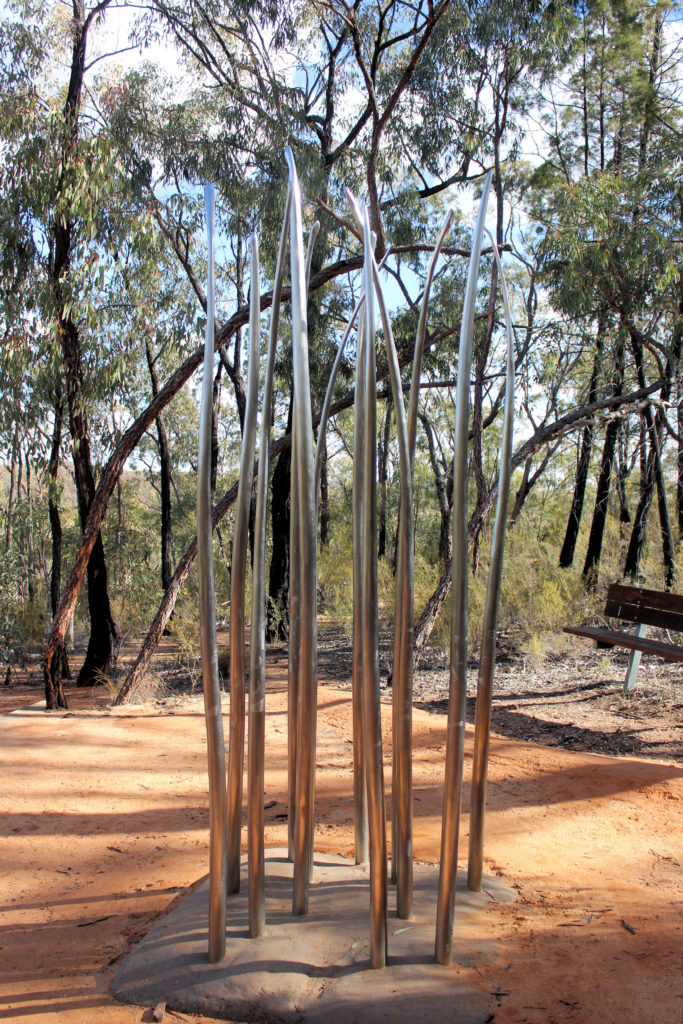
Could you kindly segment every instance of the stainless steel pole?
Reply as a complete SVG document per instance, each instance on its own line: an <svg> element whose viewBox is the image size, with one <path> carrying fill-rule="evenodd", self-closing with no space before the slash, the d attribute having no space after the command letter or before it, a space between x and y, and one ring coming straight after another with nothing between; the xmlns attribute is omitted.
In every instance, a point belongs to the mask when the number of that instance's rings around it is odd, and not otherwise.
<svg viewBox="0 0 683 1024"><path fill-rule="evenodd" d="M396 595L394 662L394 692L392 722L392 828L393 832L392 863L396 868L397 896L397 913L400 918L409 918L412 913L413 881L412 858L413 807L412 784L412 724L413 624L412 620L413 598L413 521L412 476L409 457L408 436L398 357L377 266L371 247L369 255L370 267L385 336L388 365L397 424L401 487L399 544ZM361 226L362 220L358 205L352 194L346 190L356 222Z"/></svg>
<svg viewBox="0 0 683 1024"><path fill-rule="evenodd" d="M377 579L376 494L376 377L375 354L375 308L372 269L372 250L369 220L366 210L364 221L365 354L364 467L363 495L362 592L362 658L365 770L367 790L369 831L371 916L370 925L370 944L371 964L373 968L385 967L387 957L387 859L380 700L379 689Z"/></svg>
<svg viewBox="0 0 683 1024"><path fill-rule="evenodd" d="M207 315L200 422L197 485L197 535L199 566L199 600L202 673L207 739L210 825L209 856L209 958L212 963L220 962L225 955L227 854L226 823L225 756L217 656L211 513L211 485L212 370L213 366L215 290L214 285L214 241L215 187L208 184L204 189L208 248Z"/></svg>
<svg viewBox="0 0 683 1024"><path fill-rule="evenodd" d="M490 237L499 273L506 323L507 356L505 401L496 509L492 536L489 573L484 610L476 706L468 870L468 888L474 891L481 891L483 868L483 844L490 735L492 688L495 659L496 625L501 582L510 480L514 407L514 354L512 321L507 288L499 252L495 240Z"/></svg>
<svg viewBox="0 0 683 1024"><path fill-rule="evenodd" d="M228 789L228 893L239 892L240 884L241 833L243 792L245 715L245 589L248 546L248 523L251 500L258 400L259 339L256 331L250 331L247 395L242 443L236 517L233 539L230 606L230 727ZM258 298L258 289L257 296L251 295L252 311Z"/></svg>
<svg viewBox="0 0 683 1024"><path fill-rule="evenodd" d="M453 487L453 601L451 631L450 685L442 823L441 850L435 943L435 957L438 962L445 965L450 963L452 947L461 797L463 773L467 674L467 551L467 471L469 384L472 355L477 281L484 224L491 179L491 171L486 178L473 238L466 291L463 305L457 375L454 472Z"/></svg>
<svg viewBox="0 0 683 1024"><path fill-rule="evenodd" d="M255 523L255 536L252 578L252 600L249 697L248 764L248 880L249 929L251 937L258 937L265 929L264 791L265 773L264 757L265 743L265 545L266 503L268 480L268 452L270 409L272 386L269 403L265 394L262 415ZM260 287L258 237L255 231L251 239L250 324L250 351L260 348ZM249 363L249 375L258 377L258 364ZM269 350L267 376L272 364L272 356Z"/></svg>
<svg viewBox="0 0 683 1024"><path fill-rule="evenodd" d="M290 219L290 258L292 293L292 332L294 395L294 414L296 418L296 457L298 477L300 596L299 631L299 681L297 699L297 735L296 796L294 842L294 877L293 914L307 914L313 843L313 825L317 704L316 538L314 474L313 454L314 450L310 403L310 386L308 360L307 303L300 186L291 149L287 148L286 156L289 167L292 196Z"/></svg>
<svg viewBox="0 0 683 1024"><path fill-rule="evenodd" d="M357 864L368 861L368 813L364 753L363 724L363 627L362 594L364 481L364 410L366 401L365 354L365 320L361 319L357 335L354 412L353 485L353 606L352 629L352 708L354 819L355 860Z"/></svg>

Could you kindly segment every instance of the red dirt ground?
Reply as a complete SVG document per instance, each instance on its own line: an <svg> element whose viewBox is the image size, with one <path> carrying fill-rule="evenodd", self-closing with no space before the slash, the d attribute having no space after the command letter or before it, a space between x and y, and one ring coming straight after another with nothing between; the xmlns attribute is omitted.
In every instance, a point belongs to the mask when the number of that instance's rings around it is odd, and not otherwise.
<svg viewBox="0 0 683 1024"><path fill-rule="evenodd" d="M69 691L70 711L59 715L25 707L39 698L35 688L13 687L0 698L0 711L19 706L22 710L0 716L1 826L0 831L0 1019L48 1024L126 1024L152 1018L148 1010L116 1004L107 991L119 960L184 891L207 871L208 816L204 725L201 698L184 696L122 709L108 708L109 693ZM681 874L683 769L668 762L609 757L494 736L491 753L485 864L518 890L517 902L497 905L485 924L492 952L486 959L471 957L455 937L461 980L491 994L491 1022L498 1024L679 1024L683 1017L682 945L683 879ZM316 849L351 855L350 696L339 689L320 687ZM437 862L446 723L443 715L415 710L415 856L420 861ZM286 845L286 739L284 661L280 656L269 663L266 841L269 846ZM460 864L467 854L469 787L465 787ZM389 749L389 707L385 707L385 749ZM164 1020L195 1020L167 1010ZM472 734L468 727L468 780Z"/></svg>

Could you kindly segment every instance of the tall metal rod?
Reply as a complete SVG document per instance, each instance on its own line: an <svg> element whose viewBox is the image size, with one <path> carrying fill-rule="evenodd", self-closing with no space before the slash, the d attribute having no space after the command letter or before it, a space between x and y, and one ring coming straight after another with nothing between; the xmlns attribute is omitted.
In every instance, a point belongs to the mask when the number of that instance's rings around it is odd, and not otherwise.
<svg viewBox="0 0 683 1024"><path fill-rule="evenodd" d="M462 314L457 377L455 422L455 444L453 490L453 605L452 610L449 701L442 823L440 869L438 889L435 952L436 961L445 965L450 963L452 948L461 798L464 758L467 670L467 474L469 383L472 357L477 280L486 210L491 180L489 171L484 187L473 237L467 283Z"/></svg>
<svg viewBox="0 0 683 1024"><path fill-rule="evenodd" d="M299 635L299 681L297 697L297 745L293 875L294 879L293 914L307 914L313 843L313 820L317 703L316 540L314 473L313 455L314 451L310 398L310 386L308 360L307 303L300 186L292 152L287 147L286 156L289 168L292 197L290 217L290 256L292 299L292 336L294 391L294 415L296 419L296 446L297 498L299 505L299 554L300 578Z"/></svg>
<svg viewBox="0 0 683 1024"><path fill-rule="evenodd" d="M299 539L300 535L298 493L297 418L295 408L292 407L290 463L290 514L288 614L289 621L288 644L288 859L294 861L294 842L296 818L298 745L297 736L299 681L300 629L300 568ZM291 400L294 406L296 383L293 379Z"/></svg>
<svg viewBox="0 0 683 1024"><path fill-rule="evenodd" d="M265 770L264 756L265 742L265 540L270 404L272 400L272 381L269 395L264 394L261 428L255 523L254 554L252 576L252 600L249 693L248 765L248 880L249 933L251 937L259 937L265 928L264 792ZM250 333L254 333L257 349L260 332L260 289L258 235L254 232L251 239L250 309ZM258 377L258 363L253 367L250 362L249 374ZM269 349L267 376L269 369L272 377L272 355Z"/></svg>
<svg viewBox="0 0 683 1024"><path fill-rule="evenodd" d="M400 522L397 572L394 659L394 692L392 722L392 778L394 784L392 790L392 864L396 864L397 900L397 913L400 918L409 918L412 913L413 883L412 856L413 808L412 783L412 724L413 624L412 619L413 597L413 524L412 475L410 463L407 428L398 357L376 262L371 250L370 259L372 275L384 331L389 371L397 425L400 471ZM360 213L358 205L351 193L347 191L354 217L359 221Z"/></svg>
<svg viewBox="0 0 683 1024"><path fill-rule="evenodd" d="M251 501L258 401L259 331L258 326L260 315L259 286L251 293L250 316L249 365L247 384L247 397L243 431L236 516L233 538L230 607L230 727L228 785L228 894L237 893L240 887L241 828L243 795L245 712L245 586L247 565L249 512Z"/></svg>
<svg viewBox="0 0 683 1024"><path fill-rule="evenodd" d="M211 483L212 371L213 366L215 290L214 283L214 241L215 187L207 184L204 189L208 248L207 295L207 316L200 421L197 484L197 535L199 566L199 600L202 673L207 738L210 828L209 855L209 958L212 963L220 962L225 955L227 850L226 825L225 756L217 656L211 513Z"/></svg>
<svg viewBox="0 0 683 1024"><path fill-rule="evenodd" d="M414 520L412 500L416 438L417 411L429 296L437 261L453 219L453 211L449 210L437 240L428 269L416 335L409 401L406 465L400 469L409 479L410 493L403 487L401 499L395 606L395 627L393 656L392 727L393 742L392 777L392 879L397 883L397 917L407 920L412 914L413 879L412 862L413 811L412 788L412 700L413 678L414 535Z"/></svg>
<svg viewBox="0 0 683 1024"><path fill-rule="evenodd" d="M507 351L506 388L496 509L491 544L489 575L484 610L476 705L468 869L467 885L470 890L480 891L482 886L483 862L483 842L486 802L486 789L490 738L492 687L495 659L496 626L501 582L510 480L514 406L514 354L512 322L507 287L498 248L488 230L498 269L506 321Z"/></svg>
<svg viewBox="0 0 683 1024"><path fill-rule="evenodd" d="M297 775L297 715L299 687L300 636L299 621L300 591L300 515L298 493L298 478L297 419L295 401L295 382L293 378L292 383L292 403L290 477L289 587L288 680L288 860L294 861L294 846ZM305 287L308 294L313 247L321 224L317 220L313 225L309 236L305 260ZM314 488L317 501L317 477L314 472ZM291 198L291 185L287 192ZM315 518L317 524L317 503ZM312 870L312 854L310 864ZM311 827L311 842L313 833Z"/></svg>
<svg viewBox="0 0 683 1024"><path fill-rule="evenodd" d="M364 218L364 286L366 297L364 313L365 331L365 394L364 423L365 441L363 457L362 584L362 666L365 768L368 806L370 867L370 944L371 966L375 968L385 967L387 958L387 861L379 675L378 644L376 494L376 376L375 353L375 308L372 269L372 249L369 219L366 210Z"/></svg>
<svg viewBox="0 0 683 1024"><path fill-rule="evenodd" d="M356 864L368 861L368 821L367 790L365 774L363 728L363 626L362 593L364 480L364 410L366 401L365 356L365 320L361 319L357 335L354 410L353 481L352 543L353 573L352 660L352 720L353 742L354 842Z"/></svg>

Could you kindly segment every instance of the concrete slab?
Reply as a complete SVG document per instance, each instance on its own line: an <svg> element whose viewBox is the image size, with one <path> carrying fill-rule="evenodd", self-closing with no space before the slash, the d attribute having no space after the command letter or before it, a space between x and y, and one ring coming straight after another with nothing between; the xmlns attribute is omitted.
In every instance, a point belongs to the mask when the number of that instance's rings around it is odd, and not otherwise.
<svg viewBox="0 0 683 1024"><path fill-rule="evenodd" d="M284 850L267 851L266 933L257 939L248 938L248 907L244 866L242 892L228 899L227 956L220 965L207 962L208 879L201 883L176 909L169 913L127 957L113 982L112 993L121 1001L150 1007L163 1001L168 1008L187 1013L199 1013L229 1021L281 1024L377 1024L390 1021L394 1024L483 1024L489 1017L492 1001L491 993L472 990L458 981L459 966L477 960L491 960L494 950L477 935L476 923L492 903L513 901L515 893L497 878L486 876L482 894L468 893L460 876L456 903L454 964L446 969L433 962L434 930L438 868L415 864L414 915L410 921L399 920L393 911L388 915L389 967L379 971L369 967L369 898L367 869L344 858L317 854L309 901L310 913L305 918L291 915L291 867Z"/></svg>

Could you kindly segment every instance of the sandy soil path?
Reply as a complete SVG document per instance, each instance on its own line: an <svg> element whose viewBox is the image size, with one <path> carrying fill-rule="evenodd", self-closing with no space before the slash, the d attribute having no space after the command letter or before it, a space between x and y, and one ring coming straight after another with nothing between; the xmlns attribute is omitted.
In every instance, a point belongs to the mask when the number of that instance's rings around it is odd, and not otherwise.
<svg viewBox="0 0 683 1024"><path fill-rule="evenodd" d="M195 697L110 711L105 694L77 695L70 711L57 717L32 708L0 716L0 1020L71 1024L99 1021L124 1024L149 1018L142 1009L120 1006L108 995L108 985L122 956L207 868L207 806L204 725L201 701ZM683 769L670 764L582 754L499 738L492 741L486 850L487 868L500 872L518 891L517 903L498 906L486 924L490 939L487 956L469 956L464 935L456 946L462 980L489 993L494 1024L643 1024L679 1024L683 1018L682 941L683 935ZM318 753L317 850L351 854L350 702L346 693L321 686ZM415 711L415 856L431 863L438 859L440 800L444 756L445 718ZM281 663L269 677L266 839L269 846L286 845L286 723ZM461 864L467 855L468 815L462 827ZM195 1019L167 1012L166 1021Z"/></svg>

